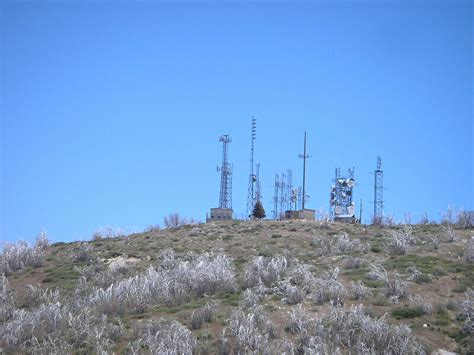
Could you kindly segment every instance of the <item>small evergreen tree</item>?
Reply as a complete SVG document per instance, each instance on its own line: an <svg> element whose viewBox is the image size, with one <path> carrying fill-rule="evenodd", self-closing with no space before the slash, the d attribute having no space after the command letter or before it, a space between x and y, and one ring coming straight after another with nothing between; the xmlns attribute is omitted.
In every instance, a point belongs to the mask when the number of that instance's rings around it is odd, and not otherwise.
<svg viewBox="0 0 474 355"><path fill-rule="evenodd" d="M265 217L266 216L265 211L261 202L259 201L257 201L252 212L252 216L256 219L261 219Z"/></svg>

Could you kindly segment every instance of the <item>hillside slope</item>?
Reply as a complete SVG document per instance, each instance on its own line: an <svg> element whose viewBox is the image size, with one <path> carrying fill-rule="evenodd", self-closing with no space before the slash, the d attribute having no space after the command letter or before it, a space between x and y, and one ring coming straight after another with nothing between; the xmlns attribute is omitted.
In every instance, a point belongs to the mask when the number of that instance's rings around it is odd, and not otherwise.
<svg viewBox="0 0 474 355"><path fill-rule="evenodd" d="M88 242L57 243L44 248L44 259L33 266L9 267L5 251L0 264L6 274L0 286L0 347L7 352L49 353L53 351L86 353L95 352L135 353L169 351L180 353L315 353L354 352L429 353L438 348L466 353L473 350L474 306L474 274L472 229L456 229L452 226L420 225L385 228L357 225L331 224L323 227L319 222L287 221L234 221L229 223L192 225Z"/></svg>

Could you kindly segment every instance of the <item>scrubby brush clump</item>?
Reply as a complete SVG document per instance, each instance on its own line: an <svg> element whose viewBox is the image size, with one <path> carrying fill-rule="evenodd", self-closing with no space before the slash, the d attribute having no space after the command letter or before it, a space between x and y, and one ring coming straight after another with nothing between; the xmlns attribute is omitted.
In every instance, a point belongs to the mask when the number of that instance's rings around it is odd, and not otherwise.
<svg viewBox="0 0 474 355"><path fill-rule="evenodd" d="M47 234L45 231L41 231L36 240L35 246L31 247L25 241L20 241L13 243L6 242L3 246L3 250L0 254L0 274L9 274L11 273L29 266L36 268L43 265L45 256L45 252L49 246L49 242L47 238Z"/></svg>

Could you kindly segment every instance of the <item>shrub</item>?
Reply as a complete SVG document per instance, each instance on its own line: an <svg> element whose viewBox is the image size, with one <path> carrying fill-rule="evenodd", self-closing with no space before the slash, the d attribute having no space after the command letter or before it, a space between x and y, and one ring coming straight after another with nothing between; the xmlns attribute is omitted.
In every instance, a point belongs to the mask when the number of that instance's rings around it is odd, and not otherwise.
<svg viewBox="0 0 474 355"><path fill-rule="evenodd" d="M385 223L384 224L384 220L383 217L375 217L375 215L372 219L372 224L375 226L379 226L383 227Z"/></svg>
<svg viewBox="0 0 474 355"><path fill-rule="evenodd" d="M330 255L332 252L333 247L330 239L327 237L319 236L320 235L313 237L313 238L310 243L311 246L318 248L317 255L319 256L323 256Z"/></svg>
<svg viewBox="0 0 474 355"><path fill-rule="evenodd" d="M9 320L12 316L15 309L15 305L13 293L10 287L8 280L4 274L0 278L0 322L5 322Z"/></svg>
<svg viewBox="0 0 474 355"><path fill-rule="evenodd" d="M346 310L332 306L329 313L314 321L303 309L296 310L292 326L299 334L296 347L298 352L305 353L366 353L373 354L377 353L392 354L424 354L423 349L412 334L410 328L404 325L400 326L389 325L384 318L375 319L363 313L362 305Z"/></svg>
<svg viewBox="0 0 474 355"><path fill-rule="evenodd" d="M35 286L29 283L26 287L27 291L26 298L26 304L30 307L36 307L42 304L52 304L56 303L60 301L60 294L58 289L54 290L48 289L43 289L39 287L39 285Z"/></svg>
<svg viewBox="0 0 474 355"><path fill-rule="evenodd" d="M305 292L301 289L291 283L288 279L283 279L285 280L278 281L273 289L273 293L279 294L279 295L283 296L282 301L284 303L291 304L295 304L300 303L304 300Z"/></svg>
<svg viewBox="0 0 474 355"><path fill-rule="evenodd" d="M327 274L325 278L319 279L315 279L312 288L311 286L312 298L313 302L319 304L329 302L334 305L338 305L342 306L347 295L347 292L345 288L342 283L338 280L339 268L336 267L333 271Z"/></svg>
<svg viewBox="0 0 474 355"><path fill-rule="evenodd" d="M207 304L192 313L191 318L191 325L192 329L199 329L201 328L203 323L207 323L212 321L215 317L216 310L216 306L214 303L208 302Z"/></svg>
<svg viewBox="0 0 474 355"><path fill-rule="evenodd" d="M446 308L452 311L457 311L459 308L459 303L454 300L450 299L446 304Z"/></svg>
<svg viewBox="0 0 474 355"><path fill-rule="evenodd" d="M287 262L286 258L280 255L273 257L274 258L259 256L255 257L252 261L247 264L244 273L244 283L246 287L253 287L262 283L267 286L271 286L276 281L282 278L287 268Z"/></svg>
<svg viewBox="0 0 474 355"><path fill-rule="evenodd" d="M415 306L417 308L423 313L421 314L428 314L432 313L433 307L431 303L427 302L425 302L423 298L421 296L417 295L413 296L410 296L410 300Z"/></svg>
<svg viewBox="0 0 474 355"><path fill-rule="evenodd" d="M257 306L246 312L239 309L233 312L229 321L228 321L231 334L233 338L233 345L234 353L251 353L255 352L260 353L266 353L265 350L269 348L271 340L275 335L275 331L273 325L263 312L261 307Z"/></svg>
<svg viewBox="0 0 474 355"><path fill-rule="evenodd" d="M346 269L358 269L363 265L364 261L365 260L357 257L349 257L344 260L343 268Z"/></svg>
<svg viewBox="0 0 474 355"><path fill-rule="evenodd" d="M474 211L464 211L461 209L457 214L457 224L461 227L468 229L466 228L472 228L474 224Z"/></svg>
<svg viewBox="0 0 474 355"><path fill-rule="evenodd" d="M473 236L467 241L464 253L464 257L467 262L472 263L474 262L474 236Z"/></svg>
<svg viewBox="0 0 474 355"><path fill-rule="evenodd" d="M450 223L447 224L443 226L444 236L444 240L449 243L456 242L459 238L452 224Z"/></svg>
<svg viewBox="0 0 474 355"><path fill-rule="evenodd" d="M297 334L302 332L307 331L311 328L315 321L303 307L301 304L292 308L290 313L288 311L288 320L287 327L292 333Z"/></svg>
<svg viewBox="0 0 474 355"><path fill-rule="evenodd" d="M367 246L360 243L360 241L355 239L351 239L347 234L343 234L343 235L338 237L335 243L335 246L339 252L339 253L343 253L345 254L353 252L366 252L367 250Z"/></svg>
<svg viewBox="0 0 474 355"><path fill-rule="evenodd" d="M429 241L432 245L433 249L438 250L439 248L439 239L435 236L429 238Z"/></svg>
<svg viewBox="0 0 474 355"><path fill-rule="evenodd" d="M30 287L30 292L34 292L51 303L42 303L30 310L20 309L15 309L10 314L7 321L0 323L0 342L7 353L60 353L64 352L69 353L80 348L87 353L103 353L109 351L115 341L125 332L120 320L109 321L108 317L99 313L86 303L79 303L73 299L70 305L66 306L58 302L53 303L57 297L56 292Z"/></svg>
<svg viewBox="0 0 474 355"><path fill-rule="evenodd" d="M44 261L44 252L47 241L41 233L39 238L34 248L29 247L27 243L23 241L18 241L14 243L5 242L3 246L3 251L0 255L0 273L5 273L7 274L24 268L29 266L36 267L42 266Z"/></svg>
<svg viewBox="0 0 474 355"><path fill-rule="evenodd" d="M182 217L177 213L173 213L166 216L163 219L163 223L166 228L175 228L180 227L186 225L199 223L193 219L189 219Z"/></svg>
<svg viewBox="0 0 474 355"><path fill-rule="evenodd" d="M162 302L169 306L181 304L193 295L200 297L220 291L235 291L235 284L233 267L229 259L225 255L204 253L199 255L189 255L187 260L175 260L173 255L168 255L167 266L157 270L152 267L148 268L144 273L123 280L110 286L105 289L98 287L86 298L85 302L95 307L105 314L124 314L128 308L137 313L143 313L150 302Z"/></svg>
<svg viewBox="0 0 474 355"><path fill-rule="evenodd" d="M49 242L46 230L41 230L37 237L36 238L34 249L39 251L43 251L47 250L49 246Z"/></svg>
<svg viewBox="0 0 474 355"><path fill-rule="evenodd" d="M288 269L286 273L290 281L295 284L301 287L310 287L314 279L314 276L310 270L310 266L307 264L303 264L296 262L292 267Z"/></svg>
<svg viewBox="0 0 474 355"><path fill-rule="evenodd" d="M396 319L414 318L422 316L424 314L422 310L420 308L416 307L407 307L405 308L401 308L393 309L391 313Z"/></svg>
<svg viewBox="0 0 474 355"><path fill-rule="evenodd" d="M381 264L370 264L369 269L368 278L372 280L383 281L384 285L383 292L386 296L390 297L392 302L396 303L400 299L406 298L408 296L407 289L407 283L401 280L398 274L396 274L392 277L389 277L386 271Z"/></svg>
<svg viewBox="0 0 474 355"><path fill-rule="evenodd" d="M123 236L127 233L121 228L116 226L103 226L101 227L100 227L93 233L92 238L93 241L100 240L106 238L113 238Z"/></svg>
<svg viewBox="0 0 474 355"><path fill-rule="evenodd" d="M427 212L424 212L420 220L419 224L423 225L427 225L429 224L429 220Z"/></svg>
<svg viewBox="0 0 474 355"><path fill-rule="evenodd" d="M389 241L388 246L390 251L396 254L402 255L406 253L411 245L415 243L415 240L412 235L412 227L409 225L404 225L402 231L400 232L393 230L389 231Z"/></svg>
<svg viewBox="0 0 474 355"><path fill-rule="evenodd" d="M157 224L151 224L153 225L149 225L144 231L145 232L156 232L160 231L160 226Z"/></svg>
<svg viewBox="0 0 474 355"><path fill-rule="evenodd" d="M462 329L462 333L468 336L474 336L474 289L468 289L465 300L461 303L460 312L457 317L458 320L465 321Z"/></svg>
<svg viewBox="0 0 474 355"><path fill-rule="evenodd" d="M350 294L350 295L353 300L365 299L372 296L370 289L365 286L359 279L358 281L355 285L353 281L352 284L352 288Z"/></svg>
<svg viewBox="0 0 474 355"><path fill-rule="evenodd" d="M433 281L433 276L430 274L423 273L417 268L415 264L413 264L409 267L408 267L407 271L410 275L408 278L409 281L413 281L417 283L428 283Z"/></svg>
<svg viewBox="0 0 474 355"><path fill-rule="evenodd" d="M123 325L119 319L115 319L114 322L110 322L108 317L104 315L98 314L91 308L86 306L76 312L72 313L67 313L66 322L67 320L67 332L70 342L75 345L76 348L93 344L96 351L100 353L114 345L115 340L116 342L124 332L124 328Z"/></svg>
<svg viewBox="0 0 474 355"><path fill-rule="evenodd" d="M177 354L192 355L197 343L190 330L177 321L160 318L159 320L153 320L146 323L145 332L142 337L131 344L131 348L139 349L143 346L153 354Z"/></svg>
<svg viewBox="0 0 474 355"><path fill-rule="evenodd" d="M243 310L247 310L257 305L258 303L261 299L261 297L250 289L246 289L242 294L239 303L239 308Z"/></svg>
<svg viewBox="0 0 474 355"><path fill-rule="evenodd" d="M89 244L85 243L80 243L79 247L74 248L74 252L73 257L76 261L83 262L88 262L92 260L93 256L91 252L93 247Z"/></svg>

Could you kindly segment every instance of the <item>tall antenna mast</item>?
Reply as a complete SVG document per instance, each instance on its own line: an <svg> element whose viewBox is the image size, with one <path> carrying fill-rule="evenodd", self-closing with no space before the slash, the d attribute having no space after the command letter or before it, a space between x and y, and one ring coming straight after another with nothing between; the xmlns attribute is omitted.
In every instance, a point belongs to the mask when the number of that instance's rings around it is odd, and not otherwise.
<svg viewBox="0 0 474 355"><path fill-rule="evenodd" d="M279 175L277 174L275 175L274 192L274 198L273 203L274 201L273 219L277 220L279 215L278 214L278 205L279 197L278 199L279 189Z"/></svg>
<svg viewBox="0 0 474 355"><path fill-rule="evenodd" d="M262 196L261 193L261 185L259 176L260 164L261 163L257 163L256 166L256 182L255 197L256 201L261 201Z"/></svg>
<svg viewBox="0 0 474 355"><path fill-rule="evenodd" d="M384 202L383 199L383 178L382 161L380 155L377 158L377 164L375 172L374 191L374 224L382 223L383 215Z"/></svg>
<svg viewBox="0 0 474 355"><path fill-rule="evenodd" d="M281 176L280 187L280 215L281 217L284 213L284 210L286 206L286 198L285 194L286 190L286 184L285 179L286 181L286 176L283 172Z"/></svg>
<svg viewBox="0 0 474 355"><path fill-rule="evenodd" d="M303 177L302 196L302 208L300 209L304 210L305 208L305 201L306 197L305 192L305 184L306 164L306 158L307 160L310 156L306 154L306 132L305 130L304 137L304 152L302 156L300 153L299 157L302 158L303 158Z"/></svg>
<svg viewBox="0 0 474 355"><path fill-rule="evenodd" d="M246 219L248 219L250 214L253 209L255 202L254 185L257 180L256 176L254 173L254 142L256 138L256 119L252 115L251 128L251 147L250 166L250 170L248 186L247 206L246 211Z"/></svg>
<svg viewBox="0 0 474 355"><path fill-rule="evenodd" d="M230 135L222 135L218 140L223 143L222 166L216 169L221 172L220 196L219 199L219 208L232 208L232 165L228 163L228 144L232 141Z"/></svg>
<svg viewBox="0 0 474 355"><path fill-rule="evenodd" d="M292 208L292 193L293 189L292 184L292 171L291 169L287 169L287 178L286 189L287 189L286 193L286 197L287 201L286 200L287 207L286 205L286 210L291 210Z"/></svg>

